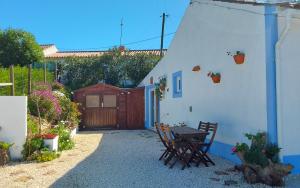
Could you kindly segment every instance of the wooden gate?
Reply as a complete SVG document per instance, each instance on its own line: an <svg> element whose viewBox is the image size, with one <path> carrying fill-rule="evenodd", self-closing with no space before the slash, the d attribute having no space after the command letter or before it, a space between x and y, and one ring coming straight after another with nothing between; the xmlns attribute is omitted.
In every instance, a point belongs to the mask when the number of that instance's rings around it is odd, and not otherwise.
<svg viewBox="0 0 300 188"><path fill-rule="evenodd" d="M121 129L143 129L144 127L144 115L145 117L144 108L144 88L135 88L133 89L129 89L122 92L119 98L120 106L118 118L119 120L119 124Z"/></svg>
<svg viewBox="0 0 300 188"><path fill-rule="evenodd" d="M126 89L122 89L112 86L104 84L98 84L90 87L80 89L75 92L74 98L76 102L80 103L80 109L82 114L81 127L84 128L101 128L124 129L144 129L144 88Z"/></svg>

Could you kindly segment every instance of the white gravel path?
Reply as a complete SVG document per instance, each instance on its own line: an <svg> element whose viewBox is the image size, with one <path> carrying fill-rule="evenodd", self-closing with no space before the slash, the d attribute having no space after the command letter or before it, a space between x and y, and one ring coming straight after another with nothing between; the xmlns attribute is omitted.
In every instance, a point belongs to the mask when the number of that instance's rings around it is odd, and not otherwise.
<svg viewBox="0 0 300 188"><path fill-rule="evenodd" d="M40 164L34 163L25 164L23 163L14 164L0 169L0 187L97 187L101 187L105 188L110 187L135 187L139 188L148 187L162 188L173 187L188 187L217 188L226 187L223 180L234 180L239 183L233 187L266 187L262 185L247 185L240 174L233 172L229 172L229 175L216 175L214 171L225 171L234 165L228 161L217 157L213 157L216 166L207 167L201 166L198 168L193 166L182 171L180 164L176 165L171 169L163 165L162 161L157 161L162 151L163 147L154 133L146 130L139 131L118 131L84 132L76 137L76 148L70 151L64 152L60 158L54 161ZM287 181L287 187L299 187L300 183L300 178L296 176L290 176Z"/></svg>

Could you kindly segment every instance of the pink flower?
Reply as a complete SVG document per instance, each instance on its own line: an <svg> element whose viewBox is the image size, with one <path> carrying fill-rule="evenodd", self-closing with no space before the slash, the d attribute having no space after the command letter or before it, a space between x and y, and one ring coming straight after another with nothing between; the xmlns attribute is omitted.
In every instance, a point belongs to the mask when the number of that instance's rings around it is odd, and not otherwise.
<svg viewBox="0 0 300 188"><path fill-rule="evenodd" d="M237 152L237 148L235 147L233 147L232 150L233 153L236 153Z"/></svg>
<svg viewBox="0 0 300 188"><path fill-rule="evenodd" d="M59 103L58 99L53 95L52 91L48 90L35 90L37 91L33 91L32 95L35 96L37 96L45 99L51 101L54 107L55 111L58 114L56 115L60 115L62 111L62 110Z"/></svg>

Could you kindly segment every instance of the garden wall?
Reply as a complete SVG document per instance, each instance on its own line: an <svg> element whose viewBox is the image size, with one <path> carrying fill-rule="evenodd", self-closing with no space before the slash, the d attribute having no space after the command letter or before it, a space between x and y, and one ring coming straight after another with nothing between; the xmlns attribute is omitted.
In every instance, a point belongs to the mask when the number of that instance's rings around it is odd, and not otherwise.
<svg viewBox="0 0 300 188"><path fill-rule="evenodd" d="M15 143L10 149L10 155L12 159L18 159L22 158L21 152L23 148L23 144L25 143L27 134L27 97L23 96L0 96L0 141L4 141L10 143Z"/></svg>

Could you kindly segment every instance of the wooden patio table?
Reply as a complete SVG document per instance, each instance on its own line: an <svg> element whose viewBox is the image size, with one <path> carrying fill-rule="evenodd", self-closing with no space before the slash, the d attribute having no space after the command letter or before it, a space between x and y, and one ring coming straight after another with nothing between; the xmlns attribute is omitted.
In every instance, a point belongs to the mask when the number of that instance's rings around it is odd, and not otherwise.
<svg viewBox="0 0 300 188"><path fill-rule="evenodd" d="M182 140L182 142L184 142L190 145L192 152L191 156L189 156L188 163L190 163L197 155L197 159L195 160L199 160L205 164L206 167L207 165L205 158L202 155L202 153L197 145L204 142L206 137L209 133L204 131L201 131L197 129L189 127L179 127L175 126L170 128L175 138ZM195 143L195 139L197 139L196 141Z"/></svg>

